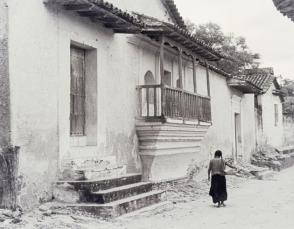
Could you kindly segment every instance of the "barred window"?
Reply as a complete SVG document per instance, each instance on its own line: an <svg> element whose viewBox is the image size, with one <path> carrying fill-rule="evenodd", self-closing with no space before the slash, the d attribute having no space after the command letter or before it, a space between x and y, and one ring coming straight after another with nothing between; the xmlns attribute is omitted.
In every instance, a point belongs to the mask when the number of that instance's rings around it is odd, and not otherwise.
<svg viewBox="0 0 294 229"><path fill-rule="evenodd" d="M70 59L71 63L71 67L70 100L70 132L71 136L83 136L85 133L85 50L71 45Z"/></svg>

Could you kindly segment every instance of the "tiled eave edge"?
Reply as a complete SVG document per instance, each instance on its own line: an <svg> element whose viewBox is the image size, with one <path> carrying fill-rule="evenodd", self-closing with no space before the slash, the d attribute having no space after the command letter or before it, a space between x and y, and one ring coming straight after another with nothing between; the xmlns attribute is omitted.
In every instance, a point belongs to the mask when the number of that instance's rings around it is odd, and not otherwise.
<svg viewBox="0 0 294 229"><path fill-rule="evenodd" d="M294 0L273 0L274 4L276 7L283 15L289 17L294 23Z"/></svg>
<svg viewBox="0 0 294 229"><path fill-rule="evenodd" d="M126 12L121 10L109 3L102 0L46 0L43 2L47 5L55 5L60 8L64 10L76 12L80 17L85 17L89 18L93 23L98 22L104 24L104 26L111 29L116 33L140 33L142 27L143 29L145 25L130 14Z"/></svg>
<svg viewBox="0 0 294 229"><path fill-rule="evenodd" d="M175 3L174 4L174 0L162 0L163 3L168 10L170 14L171 14L174 19L176 23L177 24L182 28L186 29L186 26L184 21L181 15L180 14L178 9Z"/></svg>
<svg viewBox="0 0 294 229"><path fill-rule="evenodd" d="M209 46L208 46L203 42L195 38L186 31L179 28L179 27L167 23L163 23L159 25L147 25L143 30L142 28L142 33L149 36L164 36L178 43L187 49L204 58L207 60L212 61L217 61L221 59L222 57L218 52L214 50Z"/></svg>
<svg viewBox="0 0 294 229"><path fill-rule="evenodd" d="M261 94L263 89L259 88L253 84L251 82L241 78L242 77L238 77L234 76L235 77L228 78L227 81L228 85L231 87L243 92L244 93L248 93Z"/></svg>

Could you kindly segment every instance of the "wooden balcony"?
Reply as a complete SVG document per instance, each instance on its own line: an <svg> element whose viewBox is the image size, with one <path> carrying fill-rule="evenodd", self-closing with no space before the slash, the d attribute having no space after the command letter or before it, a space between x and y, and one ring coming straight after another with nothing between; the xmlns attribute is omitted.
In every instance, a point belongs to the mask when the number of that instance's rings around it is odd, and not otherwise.
<svg viewBox="0 0 294 229"><path fill-rule="evenodd" d="M165 85L141 85L137 87L139 96L139 107L140 117L144 118L146 122L147 121L153 121L160 120L164 123L168 118L173 119L185 121L211 122L211 108L210 97L200 95L196 94L180 89L172 88Z"/></svg>

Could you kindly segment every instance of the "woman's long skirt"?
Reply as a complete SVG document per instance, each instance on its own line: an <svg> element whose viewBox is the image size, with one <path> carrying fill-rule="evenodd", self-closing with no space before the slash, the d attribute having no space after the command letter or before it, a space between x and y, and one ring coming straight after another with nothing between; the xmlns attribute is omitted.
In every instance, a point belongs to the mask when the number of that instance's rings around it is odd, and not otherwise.
<svg viewBox="0 0 294 229"><path fill-rule="evenodd" d="M217 203L218 202L227 200L227 193L226 184L226 180L225 176L216 174L217 175L213 175L211 179L211 185L210 189L209 194L212 198L213 199L213 203Z"/></svg>

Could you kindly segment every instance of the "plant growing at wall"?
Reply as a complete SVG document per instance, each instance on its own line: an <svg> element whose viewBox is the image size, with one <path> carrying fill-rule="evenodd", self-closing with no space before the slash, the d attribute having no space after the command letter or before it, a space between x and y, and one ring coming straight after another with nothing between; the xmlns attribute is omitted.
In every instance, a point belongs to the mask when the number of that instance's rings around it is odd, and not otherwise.
<svg viewBox="0 0 294 229"><path fill-rule="evenodd" d="M251 51L248 46L244 37L240 36L236 36L233 34L224 34L224 33L219 25L215 23L209 23L197 25L188 20L186 22L188 30L198 38L204 41L209 45L215 49L229 57L230 58L223 59L213 64L219 68L231 74L235 75L243 72L247 68L258 68L259 64L260 55Z"/></svg>

